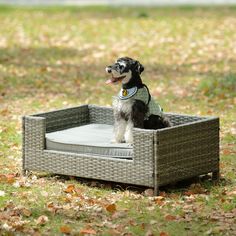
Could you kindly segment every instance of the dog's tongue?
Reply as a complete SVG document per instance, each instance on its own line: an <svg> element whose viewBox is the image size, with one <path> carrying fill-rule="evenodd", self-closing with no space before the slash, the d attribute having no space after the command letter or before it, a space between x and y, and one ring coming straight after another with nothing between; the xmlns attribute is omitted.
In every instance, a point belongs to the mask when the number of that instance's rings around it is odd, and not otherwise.
<svg viewBox="0 0 236 236"><path fill-rule="evenodd" d="M109 84L113 83L113 80L111 79L109 79L104 83Z"/></svg>
<svg viewBox="0 0 236 236"><path fill-rule="evenodd" d="M109 79L104 83L109 84L113 82L111 81L113 80Z"/></svg>

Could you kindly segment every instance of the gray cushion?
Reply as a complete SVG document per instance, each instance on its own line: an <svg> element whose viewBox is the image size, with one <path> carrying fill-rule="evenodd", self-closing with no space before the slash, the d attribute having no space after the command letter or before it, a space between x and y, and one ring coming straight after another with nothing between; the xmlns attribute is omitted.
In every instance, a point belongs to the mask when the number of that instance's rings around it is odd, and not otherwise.
<svg viewBox="0 0 236 236"><path fill-rule="evenodd" d="M104 124L90 124L82 126L68 129L60 131L48 133L46 135L46 148L50 150L54 150L70 152L86 154L90 154L98 156L127 159L132 159L133 153L133 148L126 143L112 143L111 141L113 138L113 126Z"/></svg>

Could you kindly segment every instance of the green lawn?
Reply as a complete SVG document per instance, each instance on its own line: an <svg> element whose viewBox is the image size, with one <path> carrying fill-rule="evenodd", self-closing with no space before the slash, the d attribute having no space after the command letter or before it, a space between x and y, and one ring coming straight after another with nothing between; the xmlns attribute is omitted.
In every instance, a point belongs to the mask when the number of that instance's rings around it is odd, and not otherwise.
<svg viewBox="0 0 236 236"><path fill-rule="evenodd" d="M0 235L61 235L65 234L78 235L158 235L162 236L236 235L236 119L236 8L221 7L217 8L194 8L190 7L174 8L116 8L100 7L78 8L74 7L34 8L14 8L4 6L0 8L0 227ZM111 105L111 98L120 88L106 85L105 66L115 61L119 56L129 56L137 59L146 67L142 78L165 111L190 114L219 116L221 120L221 182L217 185L213 185L208 177L162 188L161 196L156 198L151 196L151 191L143 188L63 177L34 173L27 178L21 176L21 116L32 113L73 106L88 103L104 105Z"/></svg>

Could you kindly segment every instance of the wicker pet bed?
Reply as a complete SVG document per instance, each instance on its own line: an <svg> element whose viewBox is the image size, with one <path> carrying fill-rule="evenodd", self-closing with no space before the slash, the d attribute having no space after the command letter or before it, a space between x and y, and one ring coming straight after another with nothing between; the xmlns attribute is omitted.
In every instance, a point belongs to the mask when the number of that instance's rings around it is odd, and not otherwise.
<svg viewBox="0 0 236 236"><path fill-rule="evenodd" d="M212 173L212 178L218 181L219 175L219 118L213 117L203 117L175 114L167 114L174 126L172 127L159 130L153 130L133 129L134 143L133 147L126 144L116 145L110 143L112 124L113 126L113 115L112 108L92 105L84 105L77 107L71 108L33 115L23 117L23 170L40 171L73 176L111 181L131 184L152 187L154 188L154 193L158 194L159 185L160 186L203 174ZM89 134L93 136L91 141ZM85 133L88 127L89 132Z"/></svg>

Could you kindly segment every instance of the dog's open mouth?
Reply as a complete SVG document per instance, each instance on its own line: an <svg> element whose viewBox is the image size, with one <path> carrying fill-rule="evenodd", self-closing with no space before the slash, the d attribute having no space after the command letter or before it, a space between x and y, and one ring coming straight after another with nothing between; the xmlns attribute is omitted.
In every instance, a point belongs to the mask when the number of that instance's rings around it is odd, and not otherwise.
<svg viewBox="0 0 236 236"><path fill-rule="evenodd" d="M113 75L112 78L107 80L106 83L106 84L110 84L118 82L125 78L127 76L114 77Z"/></svg>

